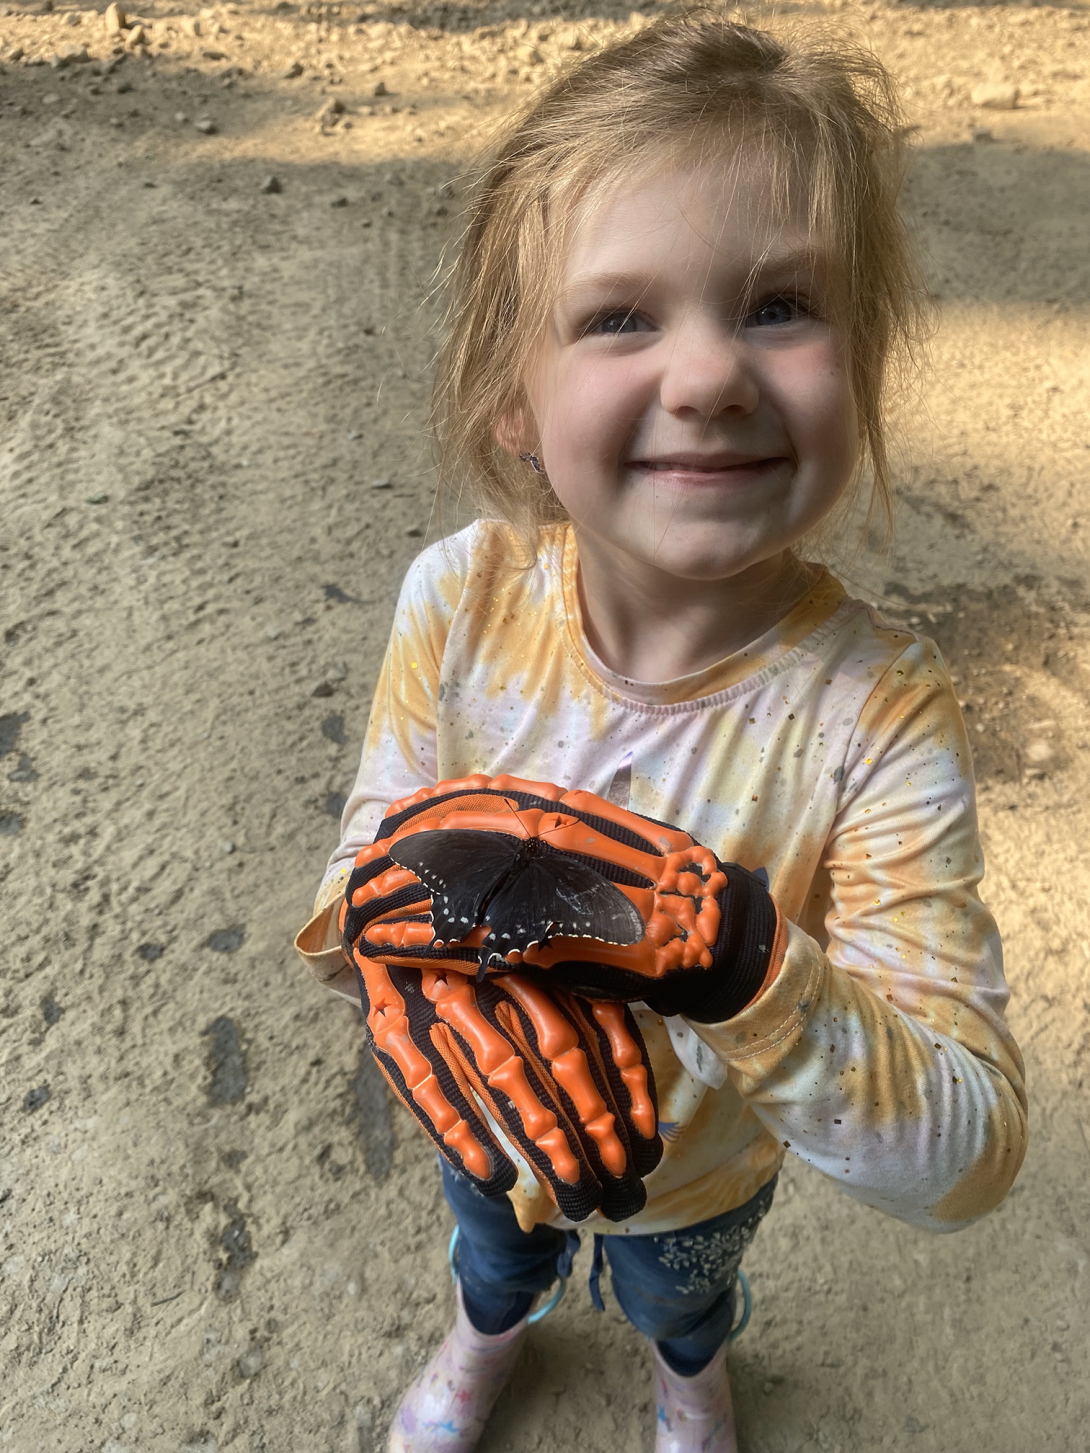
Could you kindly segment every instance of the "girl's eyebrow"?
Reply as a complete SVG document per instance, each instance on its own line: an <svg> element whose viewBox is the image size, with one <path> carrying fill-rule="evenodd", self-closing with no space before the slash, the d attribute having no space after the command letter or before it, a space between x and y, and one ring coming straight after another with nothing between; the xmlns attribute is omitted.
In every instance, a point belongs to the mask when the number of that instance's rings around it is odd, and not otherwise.
<svg viewBox="0 0 1090 1453"><path fill-rule="evenodd" d="M563 302L574 295L589 291L598 292L625 292L635 289L646 289L651 281L650 275L628 272L602 272L579 275L559 292L558 301Z"/></svg>
<svg viewBox="0 0 1090 1453"><path fill-rule="evenodd" d="M808 241L798 245L778 246L772 245L760 254L746 269L746 280L751 283L768 274L811 273L819 267L821 260L820 250ZM558 292L558 301L562 304L572 297L588 292L601 293L647 291L656 279L654 274L626 271L605 271L578 275Z"/></svg>

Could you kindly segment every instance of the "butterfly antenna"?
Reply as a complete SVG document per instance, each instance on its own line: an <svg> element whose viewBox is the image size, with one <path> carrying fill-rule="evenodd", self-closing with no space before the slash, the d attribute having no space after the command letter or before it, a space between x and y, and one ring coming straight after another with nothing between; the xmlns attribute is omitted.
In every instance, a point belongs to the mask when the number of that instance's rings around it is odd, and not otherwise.
<svg viewBox="0 0 1090 1453"><path fill-rule="evenodd" d="M528 838L536 836L522 818L520 809L516 806L512 806L512 811L526 833ZM552 829L544 826L545 819L548 815L552 815L558 820L561 818L562 814L558 808L552 814L542 814L541 826L537 836L542 836L544 832L553 830L558 823L554 822Z"/></svg>

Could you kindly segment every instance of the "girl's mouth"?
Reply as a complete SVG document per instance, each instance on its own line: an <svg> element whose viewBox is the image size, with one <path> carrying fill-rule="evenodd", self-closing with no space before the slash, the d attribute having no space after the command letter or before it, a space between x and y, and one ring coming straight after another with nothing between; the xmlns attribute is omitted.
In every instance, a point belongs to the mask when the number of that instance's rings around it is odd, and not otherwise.
<svg viewBox="0 0 1090 1453"><path fill-rule="evenodd" d="M733 453L721 453L713 455L684 454L654 459L631 461L629 467L659 476L671 477L679 481L685 480L713 482L733 480L739 483L784 465L788 462L783 456L744 455Z"/></svg>

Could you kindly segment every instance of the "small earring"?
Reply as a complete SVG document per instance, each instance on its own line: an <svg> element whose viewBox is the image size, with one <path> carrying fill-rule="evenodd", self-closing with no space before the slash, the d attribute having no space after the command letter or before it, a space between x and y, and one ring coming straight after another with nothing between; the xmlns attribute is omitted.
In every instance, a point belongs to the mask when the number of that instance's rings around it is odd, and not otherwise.
<svg viewBox="0 0 1090 1453"><path fill-rule="evenodd" d="M519 458L521 462L529 463L535 472L543 475L544 471L537 455L533 453L520 453Z"/></svg>

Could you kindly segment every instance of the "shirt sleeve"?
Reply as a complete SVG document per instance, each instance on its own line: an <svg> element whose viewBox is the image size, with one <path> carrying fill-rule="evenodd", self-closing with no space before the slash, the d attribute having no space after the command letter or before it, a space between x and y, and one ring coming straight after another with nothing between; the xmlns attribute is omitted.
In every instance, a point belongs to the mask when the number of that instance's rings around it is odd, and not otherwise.
<svg viewBox="0 0 1090 1453"><path fill-rule="evenodd" d="M788 925L782 959L756 1000L726 1024L692 1027L716 1051L741 1094L780 1143L863 1202L905 1221L936 1230L954 1230L994 1208L1010 1189L1026 1151L1027 1121L1023 1063L1003 1016L1008 999L998 930L976 890L983 875L968 740L948 676L933 643L919 640L893 663L866 702L840 773L839 811L827 843L822 871L827 949L795 925Z"/></svg>
<svg viewBox="0 0 1090 1453"><path fill-rule="evenodd" d="M473 528L429 548L411 565L402 587L384 661L374 695L356 780L341 817L341 841L331 857L318 897L328 899L331 883L344 883L358 850L370 844L390 804L437 781L436 739L441 665L449 630L464 588Z"/></svg>

